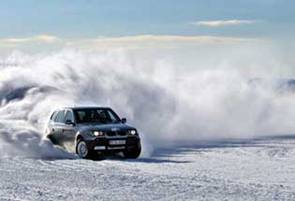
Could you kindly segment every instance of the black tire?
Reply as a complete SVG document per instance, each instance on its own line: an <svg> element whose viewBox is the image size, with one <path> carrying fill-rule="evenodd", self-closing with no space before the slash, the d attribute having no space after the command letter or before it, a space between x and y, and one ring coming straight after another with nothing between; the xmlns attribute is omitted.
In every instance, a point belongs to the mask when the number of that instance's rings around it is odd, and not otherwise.
<svg viewBox="0 0 295 201"><path fill-rule="evenodd" d="M47 139L49 139L49 140L52 144L57 145L58 144L55 138L51 135L47 135Z"/></svg>
<svg viewBox="0 0 295 201"><path fill-rule="evenodd" d="M141 146L140 145L136 146L137 147L131 149L127 149L127 150L123 152L124 157L130 159L135 159L139 157L141 152Z"/></svg>
<svg viewBox="0 0 295 201"><path fill-rule="evenodd" d="M76 153L79 157L84 159L88 159L93 157L93 151L89 150L86 143L83 139L79 139L78 141L77 139L76 148Z"/></svg>

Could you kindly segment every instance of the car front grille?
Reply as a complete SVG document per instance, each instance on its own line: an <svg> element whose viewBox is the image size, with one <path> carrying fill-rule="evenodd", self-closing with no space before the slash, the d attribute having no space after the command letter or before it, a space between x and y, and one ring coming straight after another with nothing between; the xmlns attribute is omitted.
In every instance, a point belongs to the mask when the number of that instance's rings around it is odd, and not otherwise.
<svg viewBox="0 0 295 201"><path fill-rule="evenodd" d="M119 136L126 136L126 131L109 131L105 134L110 137Z"/></svg>

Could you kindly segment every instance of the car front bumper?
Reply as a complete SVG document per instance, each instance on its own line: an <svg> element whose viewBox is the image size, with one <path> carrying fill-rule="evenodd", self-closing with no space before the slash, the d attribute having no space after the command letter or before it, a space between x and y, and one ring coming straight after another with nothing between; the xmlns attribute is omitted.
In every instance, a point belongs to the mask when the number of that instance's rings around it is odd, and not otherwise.
<svg viewBox="0 0 295 201"><path fill-rule="evenodd" d="M141 146L140 142L140 138L137 136L128 136L126 137L98 137L93 140L87 141L86 142L87 145L89 150L91 150L99 152L107 152L109 151L114 152L118 152L131 149L140 147ZM111 142L116 142L115 144Z"/></svg>

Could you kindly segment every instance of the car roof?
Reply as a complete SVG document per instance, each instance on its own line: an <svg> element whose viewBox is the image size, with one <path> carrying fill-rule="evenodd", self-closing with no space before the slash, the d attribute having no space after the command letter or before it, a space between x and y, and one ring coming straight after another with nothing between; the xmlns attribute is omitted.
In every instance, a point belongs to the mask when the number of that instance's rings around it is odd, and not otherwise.
<svg viewBox="0 0 295 201"><path fill-rule="evenodd" d="M76 106L74 107L63 107L56 109L59 110L64 110L69 109L73 110L86 109L110 109L110 107L93 106Z"/></svg>

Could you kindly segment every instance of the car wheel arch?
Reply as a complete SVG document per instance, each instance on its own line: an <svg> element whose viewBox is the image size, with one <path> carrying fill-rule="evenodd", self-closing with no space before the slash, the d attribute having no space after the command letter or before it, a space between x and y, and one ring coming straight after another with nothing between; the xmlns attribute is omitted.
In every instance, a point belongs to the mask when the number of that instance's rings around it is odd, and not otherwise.
<svg viewBox="0 0 295 201"><path fill-rule="evenodd" d="M79 134L79 135L76 136L76 143L80 140L84 140L83 136Z"/></svg>

